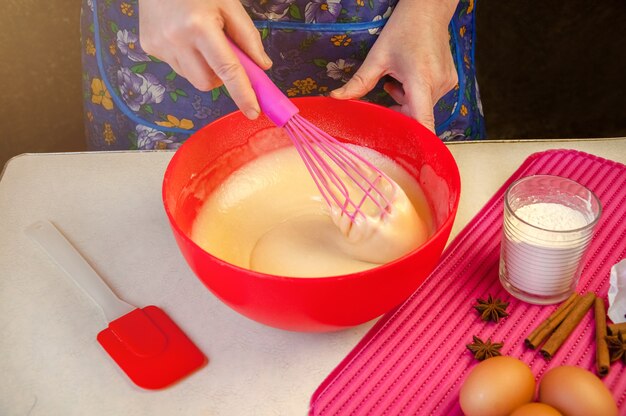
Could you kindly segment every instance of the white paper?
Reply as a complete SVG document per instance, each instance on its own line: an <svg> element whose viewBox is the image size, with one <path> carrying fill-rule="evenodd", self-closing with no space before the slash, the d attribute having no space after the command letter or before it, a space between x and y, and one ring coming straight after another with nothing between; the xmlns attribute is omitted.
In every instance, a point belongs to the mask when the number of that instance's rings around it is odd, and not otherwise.
<svg viewBox="0 0 626 416"><path fill-rule="evenodd" d="M608 302L609 300L608 315L613 323L621 323L626 322L626 259L623 259L612 267L610 274L610 286L608 292Z"/></svg>

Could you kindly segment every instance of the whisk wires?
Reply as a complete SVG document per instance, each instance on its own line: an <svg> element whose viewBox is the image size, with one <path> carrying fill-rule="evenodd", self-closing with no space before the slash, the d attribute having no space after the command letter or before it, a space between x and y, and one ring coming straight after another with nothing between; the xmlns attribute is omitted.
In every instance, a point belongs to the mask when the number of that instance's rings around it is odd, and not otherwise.
<svg viewBox="0 0 626 416"><path fill-rule="evenodd" d="M336 207L354 223L360 215L363 221L370 217L381 217L390 211L395 194L397 185L373 164L351 148L314 125L296 113L284 126L310 174L326 202L331 208Z"/></svg>

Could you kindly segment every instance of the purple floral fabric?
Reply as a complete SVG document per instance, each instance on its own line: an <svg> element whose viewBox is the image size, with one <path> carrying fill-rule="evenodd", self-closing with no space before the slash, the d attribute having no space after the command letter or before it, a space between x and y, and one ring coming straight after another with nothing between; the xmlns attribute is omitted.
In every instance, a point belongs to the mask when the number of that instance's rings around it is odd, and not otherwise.
<svg viewBox="0 0 626 416"><path fill-rule="evenodd" d="M165 63L145 53L141 48L138 36L138 8L136 0L84 0L81 22L86 132L90 149L175 149L196 130L236 108L224 85L209 92L198 91ZM325 94L347 82L362 63L394 8L398 0L241 0L259 30L266 50L274 63L268 75L290 97ZM459 77L459 84L435 105L436 133L444 140L480 139L486 136L473 62L474 0L461 0L450 26L450 43ZM394 101L382 90L382 83L363 99L384 105L391 105Z"/></svg>

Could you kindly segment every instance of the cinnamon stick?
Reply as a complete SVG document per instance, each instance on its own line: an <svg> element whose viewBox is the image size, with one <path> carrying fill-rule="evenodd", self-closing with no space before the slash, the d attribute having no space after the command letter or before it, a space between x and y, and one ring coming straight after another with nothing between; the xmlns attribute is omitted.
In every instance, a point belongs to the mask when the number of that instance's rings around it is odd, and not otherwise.
<svg viewBox="0 0 626 416"><path fill-rule="evenodd" d="M575 302L581 297L576 293L574 293L565 301L547 318L525 339L525 344L528 348L535 349L552 333L565 318L574 306Z"/></svg>
<svg viewBox="0 0 626 416"><path fill-rule="evenodd" d="M609 332L610 330L611 335L617 335L618 332L622 332L622 334L626 335L626 322L622 323L614 324L609 324L608 327Z"/></svg>
<svg viewBox="0 0 626 416"><path fill-rule="evenodd" d="M605 305L603 299L599 297L596 297L594 303L594 308L596 347L596 365L597 373L601 378L608 374L610 367L610 360L608 346L606 340L607 330Z"/></svg>
<svg viewBox="0 0 626 416"><path fill-rule="evenodd" d="M548 361L554 355L576 327L594 303L595 295L594 293L587 293L578 300L562 322L551 335L541 349L541 353Z"/></svg>

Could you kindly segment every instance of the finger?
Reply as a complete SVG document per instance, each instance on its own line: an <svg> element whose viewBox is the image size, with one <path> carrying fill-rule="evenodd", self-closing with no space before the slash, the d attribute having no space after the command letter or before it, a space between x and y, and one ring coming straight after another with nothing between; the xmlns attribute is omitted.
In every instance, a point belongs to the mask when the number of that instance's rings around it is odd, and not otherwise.
<svg viewBox="0 0 626 416"><path fill-rule="evenodd" d="M345 85L331 92L331 97L341 99L349 99L360 98L362 97L372 90L377 83L384 75L383 69L378 65L369 63L366 59L362 65Z"/></svg>
<svg viewBox="0 0 626 416"><path fill-rule="evenodd" d="M404 107L400 105L391 105L389 108L395 111L402 113L404 113L403 109Z"/></svg>
<svg viewBox="0 0 626 416"><path fill-rule="evenodd" d="M184 70L184 74L180 74L184 77L196 88L201 91L209 91L222 85L222 81L209 66L200 52L194 49L195 50L188 50L180 51L176 62L185 62Z"/></svg>
<svg viewBox="0 0 626 416"><path fill-rule="evenodd" d="M383 86L383 88L398 104L403 105L406 103L406 99L404 89L400 83L393 81L389 81L391 82L386 82Z"/></svg>
<svg viewBox="0 0 626 416"><path fill-rule="evenodd" d="M204 34L198 38L197 43L200 52L208 64L225 85L230 95L236 104L246 116L251 119L255 119L260 113L260 108L255 94L243 67L234 53L227 41L225 33L222 30L211 27L207 27Z"/></svg>
<svg viewBox="0 0 626 416"><path fill-rule="evenodd" d="M404 84L406 100L406 105L409 115L433 132L435 132L434 105L432 94L432 89L428 85L421 82L417 82L410 85Z"/></svg>
<svg viewBox="0 0 626 416"><path fill-rule="evenodd" d="M167 63L174 71L174 72L180 76L185 77L183 68L181 66L175 56L169 57L158 57L154 56L158 59Z"/></svg>
<svg viewBox="0 0 626 416"><path fill-rule="evenodd" d="M412 118L412 116L408 107L404 105L393 105L388 108L401 113L407 116Z"/></svg>
<svg viewBox="0 0 626 416"><path fill-rule="evenodd" d="M272 65L272 61L265 51L260 35L254 24L245 10L241 2L228 2L234 8L224 13L225 21L225 31L232 40L251 58L263 69L269 69Z"/></svg>

